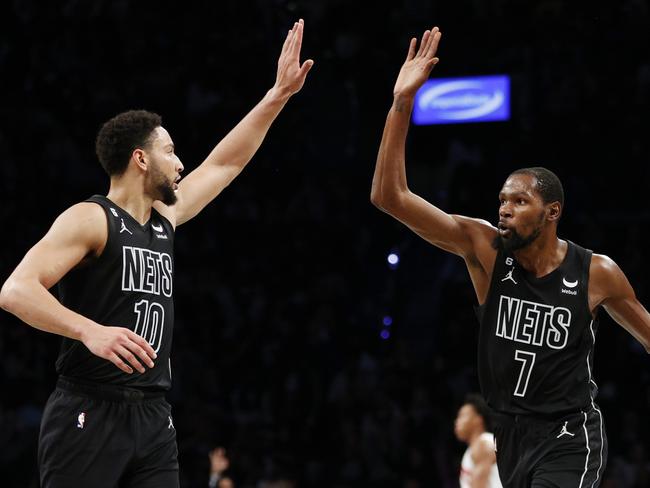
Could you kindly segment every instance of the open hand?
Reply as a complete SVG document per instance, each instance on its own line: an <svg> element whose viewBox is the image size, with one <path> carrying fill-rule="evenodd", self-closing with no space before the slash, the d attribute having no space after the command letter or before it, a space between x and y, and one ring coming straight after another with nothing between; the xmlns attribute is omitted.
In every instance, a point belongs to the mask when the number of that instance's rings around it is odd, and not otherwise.
<svg viewBox="0 0 650 488"><path fill-rule="evenodd" d="M291 95L299 91L304 84L307 74L315 62L309 58L300 65L300 53L302 41L304 25L304 21L300 19L287 34L278 62L278 67L275 87Z"/></svg>
<svg viewBox="0 0 650 488"><path fill-rule="evenodd" d="M431 31L427 30L424 32L419 48L416 53L417 39L411 38L408 54L399 74L393 90L394 95L400 94L407 96L414 96L417 91L424 83L428 78L434 66L438 63L439 59L435 56L441 36L438 27L434 27Z"/></svg>

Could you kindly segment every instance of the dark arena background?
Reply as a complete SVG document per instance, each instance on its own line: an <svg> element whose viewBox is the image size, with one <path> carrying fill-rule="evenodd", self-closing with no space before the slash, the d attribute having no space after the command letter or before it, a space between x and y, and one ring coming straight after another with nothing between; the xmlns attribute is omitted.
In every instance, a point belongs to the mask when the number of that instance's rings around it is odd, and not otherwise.
<svg viewBox="0 0 650 488"><path fill-rule="evenodd" d="M306 19L302 57L316 60L303 90L290 100L250 165L202 214L177 231L175 286L176 319L172 363L174 386L168 397L174 408L183 488L208 486L209 450L225 446L230 463L229 472L237 487L457 487L460 461L465 446L454 437L453 419L466 393L477 391L475 295L462 260L435 248L371 205L369 198L374 163L396 76L406 54L409 39L436 25L444 32L432 78L506 73L511 76L512 106L510 121L410 127L406 164L412 190L449 212L497 220L498 192L506 176L517 167L543 165L558 173L565 186L566 204L559 235L613 258L624 270L643 304L650 305L648 266L650 161L650 8L647 1L536 1L484 0L360 2L338 0L165 2L114 0L41 2L18 0L4 2L0 19L0 281L4 280L62 210L94 193L107 193L108 181L94 155L94 138L101 123L121 111L139 107L161 113L188 174L273 84L283 37L296 19ZM36 448L41 411L56 381L54 366L60 338L35 330L5 312L0 313L0 486L37 488ZM650 363L644 350L627 332L601 312L594 371L609 438L610 453L603 488L650 487Z"/></svg>

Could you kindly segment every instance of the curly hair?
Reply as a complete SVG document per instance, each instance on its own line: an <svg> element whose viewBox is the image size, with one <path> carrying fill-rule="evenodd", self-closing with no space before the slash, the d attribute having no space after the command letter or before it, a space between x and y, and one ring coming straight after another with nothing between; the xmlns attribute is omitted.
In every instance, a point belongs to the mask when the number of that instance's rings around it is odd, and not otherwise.
<svg viewBox="0 0 650 488"><path fill-rule="evenodd" d="M144 110L131 110L117 115L104 123L98 133L96 140L96 153L102 166L109 176L119 176L126 171L132 152L137 148L146 148L151 141L151 137L154 130L161 125L162 119L158 114Z"/></svg>
<svg viewBox="0 0 650 488"><path fill-rule="evenodd" d="M555 202L559 202L562 208L564 205L564 192L562 183L556 174L549 170L543 167L530 167L516 170L510 175L521 174L526 174L534 177L536 181L536 189L542 198L544 204Z"/></svg>
<svg viewBox="0 0 650 488"><path fill-rule="evenodd" d="M484 425L487 431L491 432L492 426L492 411L484 399L480 394L472 393L466 395L464 402L465 405L470 405L474 408L478 415L482 417Z"/></svg>

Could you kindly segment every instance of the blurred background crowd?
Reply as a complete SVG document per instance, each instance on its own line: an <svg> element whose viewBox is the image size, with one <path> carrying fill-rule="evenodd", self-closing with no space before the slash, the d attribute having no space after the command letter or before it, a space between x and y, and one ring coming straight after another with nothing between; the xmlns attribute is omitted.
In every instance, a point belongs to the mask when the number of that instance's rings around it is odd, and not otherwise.
<svg viewBox="0 0 650 488"><path fill-rule="evenodd" d="M449 212L496 220L499 188L509 172L521 166L543 165L558 173L565 185L566 205L559 235L613 258L625 271L642 302L650 306L649 265L644 257L649 229L650 139L647 134L650 99L650 7L648 1L486 0L360 2L337 0L279 0L166 2L114 0L40 2L17 0L7 2L0 19L0 282L7 276L63 209L95 193L107 193L108 182L94 156L94 138L101 123L122 110L143 108L160 113L188 173L273 84L281 42L295 19L305 18L303 57L316 60L303 90L290 101L249 167L211 206L177 231L175 284L176 320L172 362L174 385L169 395L179 440L182 487L207 487L212 449L223 445L229 454L227 473L237 487L396 487L400 488L457 487L462 444L454 438L453 419L467 392L477 391L475 296L462 260L430 246L368 202L375 158L395 79L411 38L436 24L444 32L434 76L510 74L514 103L511 122L412 127L408 143L408 172L411 189ZM54 385L59 338L34 330L3 311L0 315L0 486L36 488L36 445L42 408ZM603 488L650 487L650 364L643 348L602 312L596 348L595 377L611 444Z"/></svg>

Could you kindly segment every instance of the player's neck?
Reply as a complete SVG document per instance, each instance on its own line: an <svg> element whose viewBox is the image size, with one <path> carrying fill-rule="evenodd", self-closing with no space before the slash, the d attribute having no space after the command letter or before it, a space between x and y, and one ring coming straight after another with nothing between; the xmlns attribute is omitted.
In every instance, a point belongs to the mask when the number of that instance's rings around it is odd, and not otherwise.
<svg viewBox="0 0 650 488"><path fill-rule="evenodd" d="M111 179L111 185L107 197L122 209L128 213L137 221L142 225L150 219L153 200L143 192L141 183L136 180L128 180L124 178L118 179Z"/></svg>
<svg viewBox="0 0 650 488"><path fill-rule="evenodd" d="M528 246L523 249L513 252L517 261L524 269L538 278L546 275L558 268L564 259L568 248L567 242L559 239L554 232L546 235L543 234Z"/></svg>
<svg viewBox="0 0 650 488"><path fill-rule="evenodd" d="M477 429L470 434L467 441L468 446L472 446L479 438L485 431L483 430L479 430Z"/></svg>

